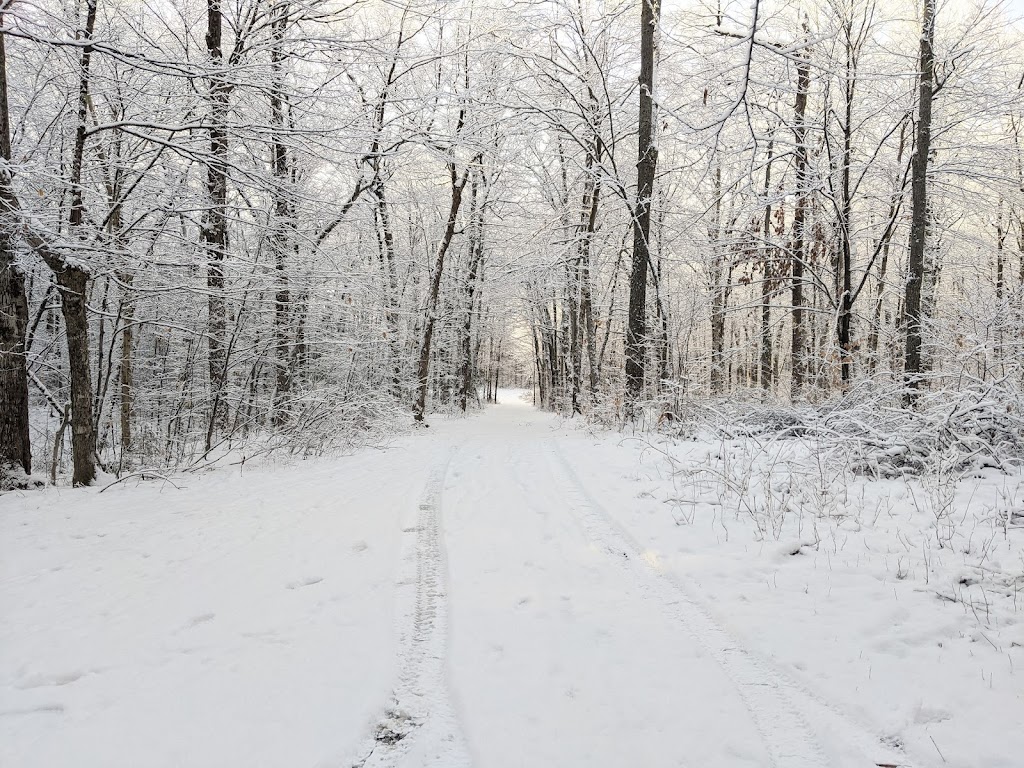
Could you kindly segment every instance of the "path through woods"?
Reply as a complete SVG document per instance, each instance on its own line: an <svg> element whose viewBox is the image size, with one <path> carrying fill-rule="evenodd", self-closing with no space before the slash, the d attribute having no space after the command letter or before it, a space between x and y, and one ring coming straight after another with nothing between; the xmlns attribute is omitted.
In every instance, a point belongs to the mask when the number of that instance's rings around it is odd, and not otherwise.
<svg viewBox="0 0 1024 768"><path fill-rule="evenodd" d="M181 489L155 483L106 490L57 490L0 499L2 530L0 712L0 764L15 766L475 766L600 766L847 767L938 765L940 760L911 759L888 729L880 725L883 705L867 712L851 689L832 696L768 654L762 638L730 629L731 617L672 564L672 555L643 545L626 512L639 466L636 453L616 445L600 454L585 450L595 440L507 393L477 418L443 420L383 451L259 472L245 468L189 478ZM795 613L776 617L796 646L807 639ZM1014 708L993 698L987 717L1015 717ZM629 492L610 496L592 479L602 474ZM875 598L862 590L856 600L871 606Z"/></svg>

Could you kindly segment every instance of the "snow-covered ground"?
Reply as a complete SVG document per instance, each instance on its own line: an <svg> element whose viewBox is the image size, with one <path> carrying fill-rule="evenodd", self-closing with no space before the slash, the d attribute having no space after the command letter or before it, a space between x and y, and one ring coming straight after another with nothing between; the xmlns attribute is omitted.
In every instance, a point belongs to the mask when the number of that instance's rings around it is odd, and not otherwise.
<svg viewBox="0 0 1024 768"><path fill-rule="evenodd" d="M7 494L0 504L0 767L447 766L557 768L819 766L1017 767L1024 765L1024 587L1024 485L1019 477L991 474L954 481L875 481L849 476L800 443L703 440L675 443L589 434L504 393L502 404L475 418L440 421L384 450L284 467L244 466L164 482L122 483L104 491L59 489Z"/></svg>

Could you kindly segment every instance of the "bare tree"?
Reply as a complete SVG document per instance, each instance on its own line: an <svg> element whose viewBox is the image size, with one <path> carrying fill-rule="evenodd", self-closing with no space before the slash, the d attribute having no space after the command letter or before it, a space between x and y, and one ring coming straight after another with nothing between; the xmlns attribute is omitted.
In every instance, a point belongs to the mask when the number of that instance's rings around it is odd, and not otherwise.
<svg viewBox="0 0 1024 768"><path fill-rule="evenodd" d="M923 0L922 26L920 39L918 112L912 176L912 215L909 246L908 270L904 301L905 346L904 363L904 382L907 389L904 399L905 404L912 405L921 384L922 360L922 288L925 277L925 256L928 226L928 169L930 150L933 94L935 74L934 52L936 0Z"/></svg>
<svg viewBox="0 0 1024 768"><path fill-rule="evenodd" d="M19 466L26 474L31 474L32 466L29 425L29 401L25 338L29 320L24 273L16 261L17 202L13 197L11 182L11 148L6 59L6 36L0 33L0 164L0 280L0 389L4 394L0 401L0 474ZM2 25L4 8L0 6L0 25Z"/></svg>
<svg viewBox="0 0 1024 768"><path fill-rule="evenodd" d="M628 324L626 340L626 399L627 414L632 417L643 393L647 342L646 305L646 293L650 256L651 209L658 151L655 139L654 94L655 39L661 11L660 0L643 0L640 29L640 55L637 184L637 193L634 221L633 253L629 297Z"/></svg>

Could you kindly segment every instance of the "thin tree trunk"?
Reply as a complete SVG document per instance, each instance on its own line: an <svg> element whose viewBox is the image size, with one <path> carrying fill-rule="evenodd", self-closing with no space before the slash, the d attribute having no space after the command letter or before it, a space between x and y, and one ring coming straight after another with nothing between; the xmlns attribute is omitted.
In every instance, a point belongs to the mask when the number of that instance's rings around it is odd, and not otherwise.
<svg viewBox="0 0 1024 768"><path fill-rule="evenodd" d="M123 300L123 319L121 337L121 353L118 372L119 386L120 444L122 459L134 449L132 422L132 414L134 398L134 376L133 357L135 314L134 300L131 294L133 279L130 274L123 274L120 279L125 296Z"/></svg>
<svg viewBox="0 0 1024 768"><path fill-rule="evenodd" d="M853 106L856 81L856 62L848 27L846 53L846 76L844 80L845 111L843 128L842 183L840 211L840 260L841 282L838 299L837 340L839 349L842 390L848 390L852 375L852 352L851 348L853 291L852 286L852 203L851 180L853 122Z"/></svg>
<svg viewBox="0 0 1024 768"><path fill-rule="evenodd" d="M588 368L588 382L591 402L595 399L598 391L598 368L595 324L593 314L593 304L591 279L591 265L592 245L596 229L601 189L600 180L591 173L587 177L584 199L584 223L579 256L580 310L585 339ZM587 169L592 171L593 162L600 158L600 140L595 138L594 156L588 154L588 161L592 167Z"/></svg>
<svg viewBox="0 0 1024 768"><path fill-rule="evenodd" d="M387 328L391 372L391 390L395 397L399 397L401 386L401 339L398 313L396 308L399 300L399 284L395 254L394 237L383 179L378 177L372 183L372 191L376 204L375 210L378 223L380 227L379 244L384 276L384 287L385 321Z"/></svg>
<svg viewBox="0 0 1024 768"><path fill-rule="evenodd" d="M473 388L472 324L478 275L484 252L483 229L484 205L478 202L478 188L475 179L471 186L471 221L468 271L465 290L465 310L463 323L460 334L460 344L461 352L458 401L459 408L464 414L468 408L470 393Z"/></svg>
<svg viewBox="0 0 1024 768"><path fill-rule="evenodd" d="M772 373L771 301L774 275L774 249L771 244L772 234L771 176L774 157L774 137L768 142L764 190L766 201L763 223L764 253L762 260L762 273L760 319L760 343L758 373L759 384L762 390L767 392L771 389Z"/></svg>
<svg viewBox="0 0 1024 768"><path fill-rule="evenodd" d="M656 217L657 249L657 269L653 279L656 290L656 301L655 305L659 330L659 340L657 353L658 363L658 382L657 389L660 394L670 376L669 318L663 295L663 279L664 275L663 264L665 208L663 200Z"/></svg>
<svg viewBox="0 0 1024 768"><path fill-rule="evenodd" d="M867 341L869 373L873 375L877 372L879 355L878 350L885 295L886 280L892 236L896 226L889 226L883 234L881 242L875 247L880 249L880 257L872 319ZM895 222L898 210L902 203L903 191L897 176L898 191L891 200L886 220L891 223ZM896 157L897 168L902 168L902 164L906 141L906 122L901 125Z"/></svg>
<svg viewBox="0 0 1024 768"><path fill-rule="evenodd" d="M427 300L426 310L417 368L416 394L413 406L413 415L416 422L424 422L429 381L431 347L437 314L440 289L446 254L454 236L463 192L470 170L468 165L460 179L453 163L448 165L451 184L451 200L445 230L435 254L433 272Z"/></svg>
<svg viewBox="0 0 1024 768"><path fill-rule="evenodd" d="M721 395L724 388L724 359L726 307L727 301L726 290L725 265L726 259L723 248L722 199L721 168L720 160L716 160L714 192L715 198L715 218L712 242L712 261L709 287L711 295L710 313L711 353L709 382L711 396Z"/></svg>
<svg viewBox="0 0 1024 768"><path fill-rule="evenodd" d="M496 354L494 373L493 400L493 404L498 404L497 394L499 386L502 355L502 351L503 339L499 339Z"/></svg>
<svg viewBox="0 0 1024 768"><path fill-rule="evenodd" d="M731 229L731 224L725 227L722 216L722 204L723 200L721 159L717 158L715 164L715 227L711 233L712 251L712 260L708 288L711 295L711 359L710 386L712 395L721 395L725 388L725 321L732 279L732 260L729 256L727 247L722 245L726 231Z"/></svg>
<svg viewBox="0 0 1024 768"><path fill-rule="evenodd" d="M569 370L570 404L571 414L582 413L580 398L582 383L582 326L580 322L581 313L577 298L580 273L578 266L566 261L567 279L566 303L568 307L566 318L568 327L566 335L569 341L569 352L567 362Z"/></svg>

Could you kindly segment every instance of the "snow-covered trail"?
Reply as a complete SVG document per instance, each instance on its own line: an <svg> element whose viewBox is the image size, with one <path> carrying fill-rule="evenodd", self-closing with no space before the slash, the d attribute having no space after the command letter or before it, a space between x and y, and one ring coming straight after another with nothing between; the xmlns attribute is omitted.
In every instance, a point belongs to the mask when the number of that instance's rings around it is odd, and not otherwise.
<svg viewBox="0 0 1024 768"><path fill-rule="evenodd" d="M770 763L749 714L723 674L639 586L625 577L618 561L625 553L610 552L588 537L569 505L560 468L547 449L552 434L547 419L523 408L492 409L468 427L459 454L451 467L443 500L452 588L451 677L476 766L703 766L708 765L763 766Z"/></svg>
<svg viewBox="0 0 1024 768"><path fill-rule="evenodd" d="M0 498L0 766L247 766L324 766L490 768L666 766L871 768L880 764L911 765L868 731L748 650L618 522L609 505L581 483L572 463L581 436L559 429L556 419L509 397L477 418L443 421L385 451L283 469L211 473L180 490L153 484L96 491L52 491ZM608 471L628 475L628 452Z"/></svg>
<svg viewBox="0 0 1024 768"><path fill-rule="evenodd" d="M878 739L796 687L738 643L682 588L661 572L656 553L641 550L578 479L566 454L580 438L555 430L552 418L511 401L458 428L461 445L450 467L443 502L451 587L451 683L477 768L525 766L777 766L781 767L909 765L905 758L892 754Z"/></svg>

